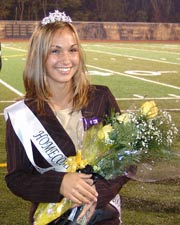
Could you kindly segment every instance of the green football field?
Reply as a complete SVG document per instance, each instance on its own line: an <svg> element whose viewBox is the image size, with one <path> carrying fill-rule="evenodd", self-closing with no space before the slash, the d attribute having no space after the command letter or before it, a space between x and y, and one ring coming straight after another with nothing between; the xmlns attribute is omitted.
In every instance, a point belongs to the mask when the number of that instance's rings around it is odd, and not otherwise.
<svg viewBox="0 0 180 225"><path fill-rule="evenodd" d="M132 106L132 102L136 104L139 100L150 99L155 99L164 108L177 109L179 108L180 88L180 44L157 43L99 43L83 43L83 47L85 51L87 66L93 83L106 85L110 88L117 99L122 109L126 109ZM27 46L27 42L7 42L2 44L3 66L0 76L1 94L0 101L11 100L13 99L12 94L15 98L24 93L22 78L23 67L26 59ZM4 91L10 92L9 94L3 95Z"/></svg>
<svg viewBox="0 0 180 225"><path fill-rule="evenodd" d="M120 107L123 112L127 110L134 109L147 100L155 100L159 108L170 112L177 127L180 129L180 43L159 43L155 42L151 43L136 42L83 42L82 45L85 52L87 66L90 76L91 82L97 84L105 85L109 87L116 98ZM4 141L5 137L5 124L3 114L3 109L24 94L22 74L27 52L27 42L23 41L16 41L12 42L2 42L2 53L3 65L0 74L0 170L0 191L1 195L0 202L1 207L0 214L0 225L28 225L28 212L29 204L16 197L7 189L4 181L4 177L6 173L6 168L4 164L6 160L5 145ZM124 225L159 225L163 224L168 225L180 225L180 169L177 164L174 171L174 176L162 182L150 183L144 183L132 181L127 184L121 191L122 199L122 213ZM180 135L175 146L178 151L180 144ZM166 174L166 170L161 172Z"/></svg>

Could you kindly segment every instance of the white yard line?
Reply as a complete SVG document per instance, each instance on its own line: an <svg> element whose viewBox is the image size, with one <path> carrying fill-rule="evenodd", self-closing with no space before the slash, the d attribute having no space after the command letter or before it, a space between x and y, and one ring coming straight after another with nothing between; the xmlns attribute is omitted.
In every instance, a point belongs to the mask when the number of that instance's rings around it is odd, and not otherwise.
<svg viewBox="0 0 180 225"><path fill-rule="evenodd" d="M170 94L167 95L178 98L180 98L180 95Z"/></svg>
<svg viewBox="0 0 180 225"><path fill-rule="evenodd" d="M147 82L152 83L163 86L168 87L175 89L176 89L180 90L180 87L176 86L163 83L151 80L146 79L141 77L137 77L135 76L122 73L107 69L105 69L98 67L90 65L87 65L88 67L93 68L104 71L113 73L114 74L120 75L123 76L130 77L134 79L141 80Z"/></svg>
<svg viewBox="0 0 180 225"><path fill-rule="evenodd" d="M0 101L0 103L12 103L16 101L14 100L4 100Z"/></svg>
<svg viewBox="0 0 180 225"><path fill-rule="evenodd" d="M130 98L116 98L117 102L118 101L122 100L120 101L133 100L137 101L136 100L138 101L141 100L180 100L180 96L179 98L175 97L151 97L137 98L138 97L134 98L128 97Z"/></svg>
<svg viewBox="0 0 180 225"><path fill-rule="evenodd" d="M180 112L180 109L163 109L163 111L172 112ZM121 110L122 113L129 111L127 110L129 109L124 109L126 110ZM130 111L138 111L136 110L129 110Z"/></svg>
<svg viewBox="0 0 180 225"><path fill-rule="evenodd" d="M139 94L135 94L132 96L139 98L140 99L144 99L144 96L138 95Z"/></svg>
<svg viewBox="0 0 180 225"><path fill-rule="evenodd" d="M24 96L24 94L13 87L7 83L0 79L0 83L9 89L13 92L20 96Z"/></svg>
<svg viewBox="0 0 180 225"><path fill-rule="evenodd" d="M131 46L133 47L128 47L121 43L119 46L115 45L116 46L112 45L108 45L98 44L92 45L96 47L104 48L104 46L107 48L113 49L111 48L120 49L126 49L131 50L146 51L163 53L179 55L180 53L180 52L172 52L161 50L153 49L158 47L156 46L158 45L151 45L153 44L146 46L148 45L139 45L139 47L132 45ZM179 46L177 45L165 45L163 46L157 46L161 49L164 49L169 50L167 49L177 50L175 49L179 50ZM86 46L91 47L91 45L83 45Z"/></svg>
<svg viewBox="0 0 180 225"><path fill-rule="evenodd" d="M176 52L164 51L151 49L139 48L131 47L127 47L119 46L121 47L114 46L116 47L110 46L105 46L107 48L113 49L112 48L123 50L123 49L134 50L143 51L154 52L163 53L175 55L180 55L180 52ZM102 45L93 45L99 47L103 47L103 48L105 47ZM173 49L174 51L174 48Z"/></svg>
<svg viewBox="0 0 180 225"><path fill-rule="evenodd" d="M13 47L8 47L10 46L3 45L3 49L4 48L10 49L18 51L27 52L27 50Z"/></svg>
<svg viewBox="0 0 180 225"><path fill-rule="evenodd" d="M152 59L145 58L136 56L129 55L125 55L117 53L112 53L104 51L95 50L85 49L85 51L93 52L98 53L110 55L117 56L132 58L137 59L148 61L157 62L163 63L176 65L180 65L180 63L171 62L162 60Z"/></svg>

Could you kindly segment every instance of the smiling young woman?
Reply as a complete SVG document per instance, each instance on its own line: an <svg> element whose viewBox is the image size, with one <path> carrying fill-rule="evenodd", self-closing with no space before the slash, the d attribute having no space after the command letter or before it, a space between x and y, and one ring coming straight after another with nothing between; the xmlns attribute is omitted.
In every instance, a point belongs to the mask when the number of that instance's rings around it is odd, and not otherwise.
<svg viewBox="0 0 180 225"><path fill-rule="evenodd" d="M6 125L6 141L8 165L8 172L5 179L10 190L19 197L32 202L32 208L30 218L32 224L36 224L34 221L34 213L40 203L59 203L64 197L72 202L74 207L83 206L82 214L90 213L88 217L91 220L86 224L120 225L119 215L120 209L119 192L121 188L129 179L125 176L120 176L113 180L97 179L95 185L93 179L92 174L73 172L67 172L65 162L68 157L76 155L78 148L78 127L80 122L83 131L93 125L92 121L96 118L98 122L102 121L111 114L112 110L115 112L120 112L118 105L108 87L95 85L91 85L87 76L87 72L83 53L77 32L69 17L57 10L41 22L34 32L30 40L26 63L23 75L25 90L25 98L5 109L7 122ZM53 221L49 224L62 224L63 217ZM85 128L82 118L87 118L88 123ZM119 204L112 204L113 198ZM45 224L50 223L46 221Z"/></svg>

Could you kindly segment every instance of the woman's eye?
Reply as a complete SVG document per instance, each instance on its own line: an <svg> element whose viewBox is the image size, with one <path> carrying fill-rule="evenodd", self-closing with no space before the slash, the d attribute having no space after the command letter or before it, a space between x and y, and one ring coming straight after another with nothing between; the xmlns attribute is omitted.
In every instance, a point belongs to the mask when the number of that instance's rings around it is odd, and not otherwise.
<svg viewBox="0 0 180 225"><path fill-rule="evenodd" d="M57 48L51 48L50 50L50 54L59 54L61 51L61 49Z"/></svg>
<svg viewBox="0 0 180 225"><path fill-rule="evenodd" d="M77 52L79 50L77 48L73 48L69 51L73 52Z"/></svg>
<svg viewBox="0 0 180 225"><path fill-rule="evenodd" d="M60 50L58 49L52 49L51 52L53 54L59 54L60 52Z"/></svg>

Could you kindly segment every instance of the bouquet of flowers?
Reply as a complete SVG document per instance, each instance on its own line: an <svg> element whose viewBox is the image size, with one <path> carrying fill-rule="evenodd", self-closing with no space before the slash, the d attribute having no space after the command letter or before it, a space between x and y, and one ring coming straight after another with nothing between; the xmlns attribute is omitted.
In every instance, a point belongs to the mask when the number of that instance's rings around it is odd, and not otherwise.
<svg viewBox="0 0 180 225"><path fill-rule="evenodd" d="M178 130L173 122L169 113L158 109L154 101L146 101L137 111L131 112L132 111L122 114L116 113L112 113L112 116L106 120L106 126L101 123L92 127L85 132L83 143L83 149L79 150L76 156L70 157L67 160L68 168L68 172L73 172L85 168L88 164L92 167L94 172L102 176L106 179L111 179L121 174L125 174L128 167L132 165L137 165L142 163L159 161L166 158L166 159L173 155L173 151L170 149L178 132ZM35 220L34 225L44 225L61 216L65 212L72 207L72 203L65 198L60 203L40 203L34 217Z"/></svg>

